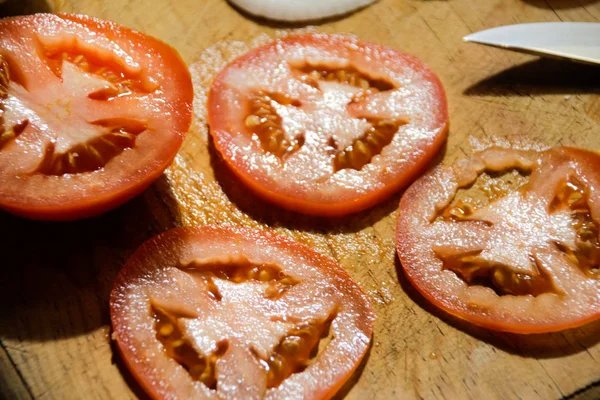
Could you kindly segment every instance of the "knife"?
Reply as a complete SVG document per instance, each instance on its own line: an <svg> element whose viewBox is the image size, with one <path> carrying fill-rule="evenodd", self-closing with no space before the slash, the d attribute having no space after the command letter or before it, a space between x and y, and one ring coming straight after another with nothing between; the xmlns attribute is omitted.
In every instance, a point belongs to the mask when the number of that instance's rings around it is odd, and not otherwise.
<svg viewBox="0 0 600 400"><path fill-rule="evenodd" d="M463 38L467 42L472 42L530 54L567 59L585 63L600 64L600 23L574 22L545 22L543 23L531 23L502 26L474 33Z"/></svg>

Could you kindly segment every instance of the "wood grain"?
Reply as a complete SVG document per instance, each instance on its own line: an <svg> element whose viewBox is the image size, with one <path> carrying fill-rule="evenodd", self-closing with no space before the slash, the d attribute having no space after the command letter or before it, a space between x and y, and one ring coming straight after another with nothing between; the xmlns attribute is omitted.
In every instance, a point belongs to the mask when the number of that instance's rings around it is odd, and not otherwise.
<svg viewBox="0 0 600 400"><path fill-rule="evenodd" d="M123 0L106 2L93 0L11 0L0 7L2 15L51 10L82 13L112 20L160 38L177 48L187 63L195 62L197 119L175 163L149 190L124 206L101 217L73 223L54 224L28 221L0 213L4 265L0 274L0 396L7 398L74 399L121 399L145 397L110 345L108 300L113 278L129 254L148 237L174 226L228 223L274 230L308 244L338 260L371 296L378 317L373 344L366 361L338 396L350 399L376 398L475 399L592 399L600 397L600 322L554 334L526 336L489 332L443 314L426 302L405 279L394 251L394 223L400 194L366 212L348 218L328 220L307 217L274 208L249 194L227 169L209 141L203 113L202 94L219 59L225 60L259 35L275 35L284 26L247 17L221 0ZM389 45L420 57L439 75L446 88L450 105L451 133L441 162L452 162L470 152L472 143L490 141L492 137L524 136L551 145L564 144L600 150L600 71L594 67L549 60L463 43L461 37L475 31L506 24L539 21L600 21L600 1L591 0L488 0L484 1L382 0L375 5L341 19L326 21L314 29L325 32L349 32L363 39ZM230 41L241 41L237 49Z"/></svg>

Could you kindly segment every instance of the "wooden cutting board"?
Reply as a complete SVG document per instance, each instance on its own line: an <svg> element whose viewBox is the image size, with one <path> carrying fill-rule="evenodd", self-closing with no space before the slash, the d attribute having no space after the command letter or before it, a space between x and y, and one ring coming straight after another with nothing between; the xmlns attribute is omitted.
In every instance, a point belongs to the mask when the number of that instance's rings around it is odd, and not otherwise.
<svg viewBox="0 0 600 400"><path fill-rule="evenodd" d="M197 88L197 118L174 165L145 193L116 210L98 218L71 223L32 222L0 213L2 264L0 275L0 398L81 399L125 399L145 396L123 365L110 342L108 299L113 279L127 257L147 238L170 227L226 223L274 230L308 244L337 259L370 295L378 317L372 346L365 362L338 396L353 399L381 398L600 399L600 322L554 334L525 336L490 332L446 316L426 302L406 281L395 253L393 235L399 194L370 210L338 221L311 218L277 209L250 195L226 168L208 140L201 98L212 67L210 63L194 66L195 73L205 78ZM465 43L461 39L465 34L500 25L538 21L600 21L600 0L496 0L474 1L381 0L377 4L345 18L327 21L314 29L325 32L349 32L363 39L389 45L420 57L439 75L446 88L450 105L451 133L441 162L448 163L471 152L471 141L488 141L493 136L527 135L550 145L573 145L600 151L600 68L532 57ZM2 15L48 11L79 12L111 20L160 38L174 46L188 63L218 58L233 49L230 41L248 41L263 34L274 35L286 26L255 20L236 11L223 0L11 0L0 7Z"/></svg>

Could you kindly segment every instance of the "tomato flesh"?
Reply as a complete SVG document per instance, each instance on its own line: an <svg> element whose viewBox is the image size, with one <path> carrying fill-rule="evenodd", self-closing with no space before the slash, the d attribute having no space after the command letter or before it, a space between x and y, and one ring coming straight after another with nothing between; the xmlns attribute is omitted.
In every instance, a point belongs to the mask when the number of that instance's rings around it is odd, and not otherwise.
<svg viewBox="0 0 600 400"><path fill-rule="evenodd" d="M108 210L138 194L160 175L176 154L191 122L192 89L190 75L176 51L157 40L112 23L84 16L38 14L0 20L1 43L0 58L0 94L2 125L0 129L0 207L13 213L33 218L62 220L91 216Z"/></svg>
<svg viewBox="0 0 600 400"><path fill-rule="evenodd" d="M233 61L217 75L209 93L208 117L215 145L234 172L259 195L281 206L307 214L337 216L354 212L370 207L409 183L433 157L446 139L448 123L446 98L440 80L417 59L388 48L347 37L313 34L281 39L256 49Z"/></svg>
<svg viewBox="0 0 600 400"><path fill-rule="evenodd" d="M440 166L414 183L401 199L396 238L398 254L407 277L428 300L451 314L488 328L519 333L541 333L577 327L600 317L600 243L599 239L600 213L600 156L595 153L571 148L558 148L540 152L490 148L450 167ZM479 174L486 172L503 172L515 168L529 175L529 180L513 190L500 190L494 199L485 204L477 204L467 199L455 200L458 190L472 186Z"/></svg>
<svg viewBox="0 0 600 400"><path fill-rule="evenodd" d="M374 316L366 295L333 260L289 239L250 229L208 226L200 228L174 229L151 239L133 254L117 277L111 296L111 316L115 339L127 365L148 392L157 398L329 398L338 390L364 357L371 337Z"/></svg>

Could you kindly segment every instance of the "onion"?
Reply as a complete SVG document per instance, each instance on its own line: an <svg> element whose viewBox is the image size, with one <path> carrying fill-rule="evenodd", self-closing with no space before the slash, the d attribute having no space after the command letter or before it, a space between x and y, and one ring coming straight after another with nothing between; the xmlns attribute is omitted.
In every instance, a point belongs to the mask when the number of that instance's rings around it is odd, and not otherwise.
<svg viewBox="0 0 600 400"><path fill-rule="evenodd" d="M294 21L301 21L316 20L337 15L345 14L349 12L366 6L377 0L229 0L232 4L253 15L273 20L293 22Z"/></svg>

